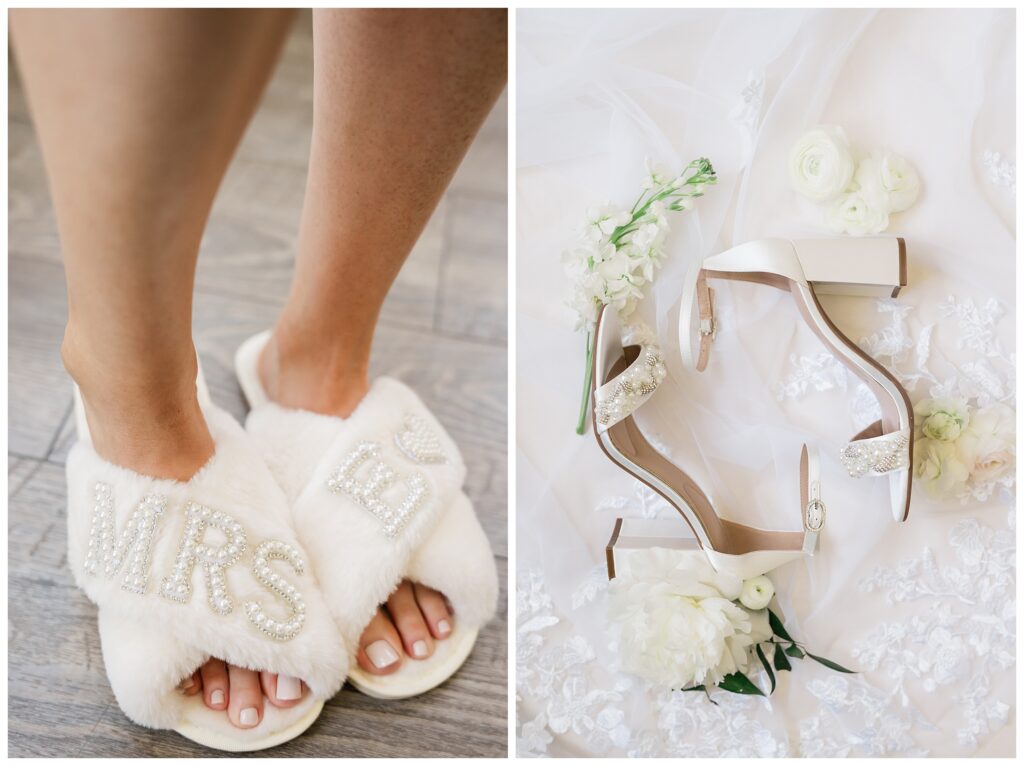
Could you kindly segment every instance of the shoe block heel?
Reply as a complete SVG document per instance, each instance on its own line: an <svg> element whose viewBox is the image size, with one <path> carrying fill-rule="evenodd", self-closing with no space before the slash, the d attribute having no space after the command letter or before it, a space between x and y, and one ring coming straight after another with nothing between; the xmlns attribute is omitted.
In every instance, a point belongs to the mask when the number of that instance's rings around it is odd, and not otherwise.
<svg viewBox="0 0 1024 766"><path fill-rule="evenodd" d="M654 548L661 548L677 551L679 556L698 556L705 559L704 552L681 519L663 519L617 518L613 530L612 535L606 547L606 560L609 580L630 572L630 561L641 552Z"/></svg>
<svg viewBox="0 0 1024 766"><path fill-rule="evenodd" d="M907 284L907 264L905 240L900 237L846 237L840 238L793 240L793 245L807 281L814 286L815 293L885 298L897 296L901 288Z"/></svg>

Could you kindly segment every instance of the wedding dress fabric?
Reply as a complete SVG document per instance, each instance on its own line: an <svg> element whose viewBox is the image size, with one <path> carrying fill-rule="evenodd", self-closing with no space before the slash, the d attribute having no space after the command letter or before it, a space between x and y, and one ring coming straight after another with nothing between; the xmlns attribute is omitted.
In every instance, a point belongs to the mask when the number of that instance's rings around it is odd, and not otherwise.
<svg viewBox="0 0 1024 766"><path fill-rule="evenodd" d="M786 180L786 155L799 134L816 123L838 124L863 151L889 149L907 157L922 176L922 197L910 210L893 216L889 233L907 238L910 283L895 300L825 297L824 307L843 331L898 375L914 402L949 391L1014 407L1015 206L1014 21L1013 11L530 11L518 12L517 431L517 730L519 755L746 756L1013 754L1015 647L1014 500L1012 478L965 501L932 499L916 485L908 523L893 524L885 479L850 479L838 461L839 448L878 414L869 390L834 360L800 319L788 293L753 284L716 282L718 332L706 372L682 369L676 328L684 276L690 262L760 237L827 236L820 209L799 199ZM666 262L637 312L659 335L670 375L636 417L648 437L699 482L723 517L770 529L800 530L798 459L803 441L820 446L827 519L818 555L772 572L787 626L809 649L859 671L845 676L806 660L795 663L769 699L717 693L715 706L701 694L664 691L619 672L616 650L607 632L604 551L616 516L678 518L676 511L605 458L591 435L574 433L584 366L584 334L573 332L559 254L572 245L588 206L610 202L629 208L645 175L645 157L678 171L699 155L711 159L720 179L690 212L672 214Z"/></svg>

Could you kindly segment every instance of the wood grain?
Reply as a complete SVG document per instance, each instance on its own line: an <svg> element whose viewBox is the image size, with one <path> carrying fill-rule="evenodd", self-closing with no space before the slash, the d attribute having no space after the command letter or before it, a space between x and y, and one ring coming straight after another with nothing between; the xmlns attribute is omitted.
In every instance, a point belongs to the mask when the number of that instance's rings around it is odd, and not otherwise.
<svg viewBox="0 0 1024 766"><path fill-rule="evenodd" d="M372 372L401 378L417 390L462 448L469 468L467 488L493 546L502 584L499 616L484 629L466 665L445 685L414 700L378 702L347 687L329 702L317 723L300 738L259 756L505 756L507 749L507 576L506 195L506 126L504 97L490 117L388 297L375 343ZM61 367L59 348L67 312L59 244L41 159L23 95L12 66L9 108L9 505L8 752L11 757L130 757L219 756L170 732L149 731L131 723L118 708L105 677L93 606L75 587L66 564L66 501L63 463L74 440L70 381ZM273 80L225 180L203 242L197 278L195 338L214 399L240 419L246 409L231 368L234 349L247 336L272 324L287 295L304 184L311 120L311 40L308 16L294 30Z"/></svg>

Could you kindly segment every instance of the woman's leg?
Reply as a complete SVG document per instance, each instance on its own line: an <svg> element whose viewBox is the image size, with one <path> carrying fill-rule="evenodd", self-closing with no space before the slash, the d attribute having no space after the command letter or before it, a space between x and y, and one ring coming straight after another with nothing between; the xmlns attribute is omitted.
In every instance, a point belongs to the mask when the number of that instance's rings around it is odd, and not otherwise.
<svg viewBox="0 0 1024 766"><path fill-rule="evenodd" d="M284 405L345 417L368 391L368 366L373 335L384 298L506 80L507 23L505 10L345 10L314 10L314 123L309 172L294 279L290 295L259 364L262 381L271 398ZM403 650L411 656L427 656L452 627L442 596L428 589L404 582L365 633L358 661L371 673L396 670Z"/></svg>
<svg viewBox="0 0 1024 766"><path fill-rule="evenodd" d="M291 19L288 11L106 10L13 10L10 19L16 53L46 163L60 231L67 280L69 316L62 352L67 369L80 388L96 451L113 462L148 475L185 480L207 461L215 448L195 397L196 362L191 323L194 271L200 240L216 191L275 62ZM227 712L237 726L242 709L254 708L263 715L258 674L213 661L202 671L207 705ZM197 671L191 691L197 693L204 686Z"/></svg>

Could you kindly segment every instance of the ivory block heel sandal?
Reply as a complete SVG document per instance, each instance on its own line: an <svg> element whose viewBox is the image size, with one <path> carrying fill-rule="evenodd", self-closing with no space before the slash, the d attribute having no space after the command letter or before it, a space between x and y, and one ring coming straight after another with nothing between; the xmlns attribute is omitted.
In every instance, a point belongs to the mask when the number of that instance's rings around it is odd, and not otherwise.
<svg viewBox="0 0 1024 766"><path fill-rule="evenodd" d="M907 282L906 241L896 237L841 238L800 240L766 239L749 242L707 258L691 271L681 305L679 335L683 362L700 372L705 369L715 334L714 292L707 282L716 278L760 283L790 292L802 318L832 354L867 385L879 402L882 418L852 437L839 451L840 460L852 477L877 476L888 478L892 513L896 521L906 521L909 515L912 477L914 420L913 410L906 390L892 374L849 339L829 318L817 297L826 294L895 297Z"/></svg>

